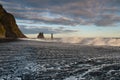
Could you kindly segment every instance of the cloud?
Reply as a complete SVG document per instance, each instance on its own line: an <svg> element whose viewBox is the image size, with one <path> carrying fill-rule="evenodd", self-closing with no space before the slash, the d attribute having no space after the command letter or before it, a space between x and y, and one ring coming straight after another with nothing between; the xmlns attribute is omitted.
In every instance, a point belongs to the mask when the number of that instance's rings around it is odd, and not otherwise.
<svg viewBox="0 0 120 80"><path fill-rule="evenodd" d="M110 25L116 26L114 25L118 26L115 24L120 22L120 16L112 14L103 14L99 20L95 21L95 24L101 26L112 26Z"/></svg>
<svg viewBox="0 0 120 80"><path fill-rule="evenodd" d="M40 32L44 32L46 34L55 33L53 34L63 33L67 33L78 32L78 30L65 29L64 27L59 27L55 28L43 26L35 26L37 27L29 26L24 26L19 28L26 34L32 34L30 33L35 34Z"/></svg>
<svg viewBox="0 0 120 80"><path fill-rule="evenodd" d="M14 14L17 19L26 20L30 20L32 25L33 24L37 22L38 23L39 21L40 25L42 23L49 24L64 25L62 26L68 25L72 26L81 25L88 25L105 26L112 26L120 22L120 0L51 0L53 1L49 0L10 0L12 1L4 0L0 0L0 3L2 3L8 11Z"/></svg>
<svg viewBox="0 0 120 80"><path fill-rule="evenodd" d="M79 18L79 21L77 21L74 19L73 18L64 16L57 14L46 12L42 12L38 14L38 12L20 12L18 13L14 13L14 14L16 18L26 20L30 20L36 23L36 22L50 24L66 25L74 25L72 26L79 24L82 20L83 19L80 20ZM24 15L24 14L28 14L29 15ZM47 15L48 13L50 15ZM45 13L46 15L44 15Z"/></svg>

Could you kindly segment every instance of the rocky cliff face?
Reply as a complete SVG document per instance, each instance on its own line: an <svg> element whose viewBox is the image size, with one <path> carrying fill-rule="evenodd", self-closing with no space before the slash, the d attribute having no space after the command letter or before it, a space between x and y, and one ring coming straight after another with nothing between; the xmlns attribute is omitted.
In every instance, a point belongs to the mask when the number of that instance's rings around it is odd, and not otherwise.
<svg viewBox="0 0 120 80"><path fill-rule="evenodd" d="M16 23L15 19L13 15L5 11L5 10L2 6L1 4L0 6L0 38L25 38L26 36L21 32Z"/></svg>
<svg viewBox="0 0 120 80"><path fill-rule="evenodd" d="M5 38L5 34L6 32L4 27L0 22L0 38Z"/></svg>

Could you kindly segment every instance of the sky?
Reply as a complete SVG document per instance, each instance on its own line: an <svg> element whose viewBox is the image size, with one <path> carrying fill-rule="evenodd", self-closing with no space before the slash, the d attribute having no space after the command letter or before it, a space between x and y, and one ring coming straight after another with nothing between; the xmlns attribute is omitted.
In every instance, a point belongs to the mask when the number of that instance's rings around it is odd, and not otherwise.
<svg viewBox="0 0 120 80"><path fill-rule="evenodd" d="M7 11L7 12L12 13L15 17L17 23L19 27L23 33L30 37L35 37L39 32L43 32L44 34L48 35L52 33L56 36L54 37L120 37L120 0L0 0L0 2Z"/></svg>

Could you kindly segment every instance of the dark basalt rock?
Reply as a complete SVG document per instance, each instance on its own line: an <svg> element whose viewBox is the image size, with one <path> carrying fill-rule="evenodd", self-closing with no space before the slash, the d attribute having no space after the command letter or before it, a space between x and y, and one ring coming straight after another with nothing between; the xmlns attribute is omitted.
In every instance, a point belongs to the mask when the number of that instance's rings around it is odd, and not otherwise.
<svg viewBox="0 0 120 80"><path fill-rule="evenodd" d="M5 38L5 34L6 32L4 27L0 22L0 38Z"/></svg>
<svg viewBox="0 0 120 80"><path fill-rule="evenodd" d="M1 4L0 6L0 38L25 38L26 36L21 32L16 23L14 16L6 11L2 6Z"/></svg>
<svg viewBox="0 0 120 80"><path fill-rule="evenodd" d="M42 38L43 40L44 36L44 35L41 31L37 37L38 38Z"/></svg>

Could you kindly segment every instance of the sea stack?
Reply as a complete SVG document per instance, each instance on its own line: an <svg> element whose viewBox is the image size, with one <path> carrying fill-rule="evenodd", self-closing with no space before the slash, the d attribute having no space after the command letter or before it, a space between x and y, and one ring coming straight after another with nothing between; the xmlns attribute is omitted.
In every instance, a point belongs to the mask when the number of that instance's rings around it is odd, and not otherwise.
<svg viewBox="0 0 120 80"><path fill-rule="evenodd" d="M53 33L51 33L51 39L53 39Z"/></svg>
<svg viewBox="0 0 120 80"><path fill-rule="evenodd" d="M38 38L44 39L44 36L43 32L40 32L37 37Z"/></svg>
<svg viewBox="0 0 120 80"><path fill-rule="evenodd" d="M0 38L26 38L26 36L21 32L16 23L14 16L6 11L2 6L0 3Z"/></svg>

